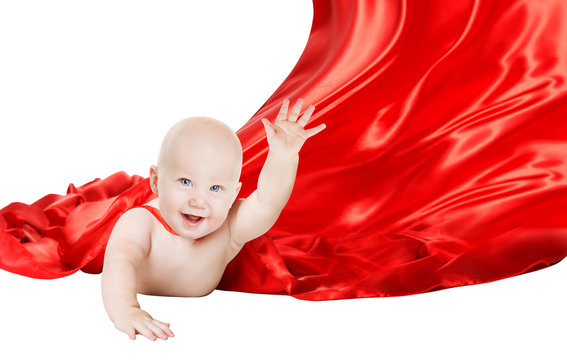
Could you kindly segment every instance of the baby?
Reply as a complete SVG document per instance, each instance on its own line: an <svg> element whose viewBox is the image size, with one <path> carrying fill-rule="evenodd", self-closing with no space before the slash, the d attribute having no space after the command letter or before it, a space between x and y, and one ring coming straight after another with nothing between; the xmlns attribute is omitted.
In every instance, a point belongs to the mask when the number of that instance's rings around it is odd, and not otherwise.
<svg viewBox="0 0 567 360"><path fill-rule="evenodd" d="M257 189L246 199L236 199L242 184L239 180L242 163L242 149L238 137L227 125L211 118L196 117L183 120L174 125L165 136L160 149L157 165L150 168L150 187L157 197L143 206L127 210L115 224L106 248L102 278L102 298L108 315L117 329L124 332L133 340L138 333L151 340L164 339L175 336L167 323L154 319L138 305L137 293L152 295L192 297L208 295L216 288L228 263L236 256L245 243L262 235L272 227L291 195L298 164L298 153L305 141L325 128L325 123L311 129L303 129L315 109L312 104L298 120L303 101L299 98L288 116L289 99L283 102L274 124L262 118L269 146L269 153L258 179Z"/></svg>

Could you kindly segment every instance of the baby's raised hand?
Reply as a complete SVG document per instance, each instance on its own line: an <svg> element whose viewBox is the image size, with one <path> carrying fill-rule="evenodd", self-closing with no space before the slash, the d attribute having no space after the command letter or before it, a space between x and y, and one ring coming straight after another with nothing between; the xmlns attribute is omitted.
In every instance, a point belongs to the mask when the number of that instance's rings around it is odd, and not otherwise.
<svg viewBox="0 0 567 360"><path fill-rule="evenodd" d="M161 322L161 321L154 319L146 312L136 307L130 307L121 313L120 317L114 320L115 327L119 330L127 334L132 340L136 339L136 334L140 334L153 341L154 341L159 337L160 339L167 340L168 336L171 337L175 336L169 328L170 324Z"/></svg>
<svg viewBox="0 0 567 360"><path fill-rule="evenodd" d="M303 103L303 99L299 98L288 116L288 111L289 99L284 100L276 119L275 124L271 124L270 121L264 118L261 120L265 128L267 136L267 140L271 150L282 154L292 156L297 154L307 139L323 130L326 126L324 123L310 129L304 129L305 125L311 116L315 109L314 105L310 105L299 120L297 120Z"/></svg>

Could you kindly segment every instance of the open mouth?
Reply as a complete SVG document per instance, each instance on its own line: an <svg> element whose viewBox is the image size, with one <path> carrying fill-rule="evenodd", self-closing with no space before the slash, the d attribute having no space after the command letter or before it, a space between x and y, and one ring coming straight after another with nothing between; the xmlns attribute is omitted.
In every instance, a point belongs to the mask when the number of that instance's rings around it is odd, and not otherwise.
<svg viewBox="0 0 567 360"><path fill-rule="evenodd" d="M199 224L203 221L204 217L201 217L188 214L183 214L184 219L185 219L187 224L191 226L195 226Z"/></svg>

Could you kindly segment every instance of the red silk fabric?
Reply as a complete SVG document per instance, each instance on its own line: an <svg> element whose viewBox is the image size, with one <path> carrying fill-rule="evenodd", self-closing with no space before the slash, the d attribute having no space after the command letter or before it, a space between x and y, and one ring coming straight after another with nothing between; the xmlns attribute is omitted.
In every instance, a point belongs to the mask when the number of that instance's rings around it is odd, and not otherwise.
<svg viewBox="0 0 567 360"><path fill-rule="evenodd" d="M274 118L284 98L304 98L306 104L315 104L316 111L307 127L326 122L327 129L307 141L300 153L300 162L292 196L270 232L248 243L227 268L218 289L259 293L288 294L300 299L315 300L406 295L497 280L550 266L567 256L567 56L567 5L564 0L453 1L449 0L314 0L314 23L305 49L293 71L261 109L237 132L244 149L241 199L254 191L268 148L260 118ZM79 270L100 273L107 237L120 214L153 198L146 178L119 173L77 188L71 185L66 196L48 195L30 206L14 202L0 211L0 268L34 278L57 278Z"/></svg>

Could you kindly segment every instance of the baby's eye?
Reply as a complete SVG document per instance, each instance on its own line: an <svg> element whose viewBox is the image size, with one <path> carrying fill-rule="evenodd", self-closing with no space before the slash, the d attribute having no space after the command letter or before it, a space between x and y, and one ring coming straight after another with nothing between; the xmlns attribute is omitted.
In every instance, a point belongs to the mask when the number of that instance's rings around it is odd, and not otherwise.
<svg viewBox="0 0 567 360"><path fill-rule="evenodd" d="M212 185L210 189L214 192L217 192L221 190L221 187L217 185Z"/></svg>
<svg viewBox="0 0 567 360"><path fill-rule="evenodd" d="M180 183L184 186L188 186L192 183L191 182L189 179L183 178L181 180L180 178Z"/></svg>

